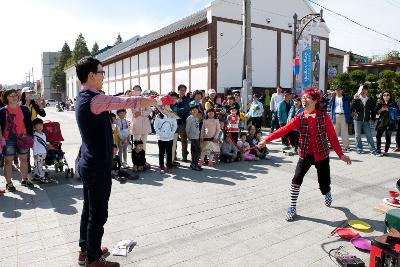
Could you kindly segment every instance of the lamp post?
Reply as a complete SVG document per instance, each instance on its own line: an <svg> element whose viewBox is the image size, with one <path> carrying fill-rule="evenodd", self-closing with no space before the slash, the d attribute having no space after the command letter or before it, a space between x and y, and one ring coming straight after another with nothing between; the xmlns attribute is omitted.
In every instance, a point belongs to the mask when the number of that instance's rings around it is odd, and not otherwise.
<svg viewBox="0 0 400 267"><path fill-rule="evenodd" d="M308 14L299 19L297 13L294 14L293 19L294 20L293 27L293 63L295 62L297 54L296 52L298 43L305 29L312 23L323 23L325 22L323 18L323 11L321 8L320 13L314 13ZM296 74L294 70L293 73L293 82L292 86L294 91L296 88Z"/></svg>

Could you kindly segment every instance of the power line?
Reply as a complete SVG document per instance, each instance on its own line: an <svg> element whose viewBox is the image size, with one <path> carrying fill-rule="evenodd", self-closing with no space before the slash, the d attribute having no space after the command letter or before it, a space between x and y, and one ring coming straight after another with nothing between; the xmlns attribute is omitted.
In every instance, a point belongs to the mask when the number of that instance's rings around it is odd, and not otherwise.
<svg viewBox="0 0 400 267"><path fill-rule="evenodd" d="M359 26L366 29L374 32L378 34L386 37L400 43L400 40L387 34L381 32L369 27L362 24L344 15L334 11L321 5L317 3L312 0L307 0L310 2L338 16L342 17Z"/></svg>
<svg viewBox="0 0 400 267"><path fill-rule="evenodd" d="M229 54L240 42L242 40L242 36L237 42L222 55L221 55L214 60L218 61L217 60L222 58Z"/></svg>
<svg viewBox="0 0 400 267"><path fill-rule="evenodd" d="M393 1L387 0L385 0L388 4L394 7L399 8L400 8L400 4L399 3L392 0Z"/></svg>

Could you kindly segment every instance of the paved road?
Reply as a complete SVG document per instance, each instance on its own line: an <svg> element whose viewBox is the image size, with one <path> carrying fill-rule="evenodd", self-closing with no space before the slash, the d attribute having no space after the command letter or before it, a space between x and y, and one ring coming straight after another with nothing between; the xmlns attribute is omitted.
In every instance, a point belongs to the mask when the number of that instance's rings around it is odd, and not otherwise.
<svg viewBox="0 0 400 267"><path fill-rule="evenodd" d="M294 222L285 222L284 215L288 202L288 191L297 158L284 156L279 152L280 146L278 142L271 145L273 159L253 163L243 162L232 164L223 164L214 169L205 168L204 172L192 172L185 163L174 175L160 175L155 168L143 175L140 180L123 184L114 182L110 202L109 218L105 228L104 243L110 248L120 239L134 239L138 244L127 257L109 257L125 266L336 266L327 253L332 249L343 245L345 250L367 261L369 255L354 249L350 243L335 236L329 236L331 231L347 219L360 218L371 224L375 231L361 234L368 237L382 234L384 214L372 210L394 185L400 154L393 154L386 158L376 158L369 155L359 155L349 152L354 164L347 166L331 154L332 190L334 199L332 208L325 207L319 191L314 168L309 172L301 189L298 206L298 219ZM17 192L0 197L0 266L77 266L76 258L78 249L79 223L82 201L82 186L79 180L55 176L59 182L49 185L37 185L33 191L20 186L19 176L15 176ZM63 147L70 163L74 162L80 140L73 112L57 113L52 108L48 112L48 119L60 121L65 139ZM148 159L155 167L158 155L155 136L151 136L148 148ZM4 179L0 179L0 189L5 187Z"/></svg>

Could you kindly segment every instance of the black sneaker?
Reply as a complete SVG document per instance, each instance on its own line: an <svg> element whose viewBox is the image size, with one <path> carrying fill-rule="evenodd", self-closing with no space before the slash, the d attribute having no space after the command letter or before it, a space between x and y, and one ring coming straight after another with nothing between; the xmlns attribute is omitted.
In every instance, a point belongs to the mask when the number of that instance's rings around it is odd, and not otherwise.
<svg viewBox="0 0 400 267"><path fill-rule="evenodd" d="M29 187L30 188L34 187L34 185L30 179L26 179L22 181L21 184L23 186Z"/></svg>
<svg viewBox="0 0 400 267"><path fill-rule="evenodd" d="M9 192L13 192L17 190L16 189L12 182L10 182L6 184L6 188Z"/></svg>

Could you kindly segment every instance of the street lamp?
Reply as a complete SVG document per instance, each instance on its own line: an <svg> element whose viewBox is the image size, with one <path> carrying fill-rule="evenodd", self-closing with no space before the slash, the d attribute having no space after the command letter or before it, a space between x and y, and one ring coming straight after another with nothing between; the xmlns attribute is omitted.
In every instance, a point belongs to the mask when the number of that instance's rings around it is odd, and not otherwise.
<svg viewBox="0 0 400 267"><path fill-rule="evenodd" d="M323 11L321 8L320 13L315 13L307 14L300 19L299 20L296 12L293 17L294 21L293 26L293 63L295 62L296 58L296 56L297 46L302 34L307 27L312 23L317 23L318 26L325 22L323 18ZM294 70L293 72L293 90L295 90L296 86L296 74Z"/></svg>

